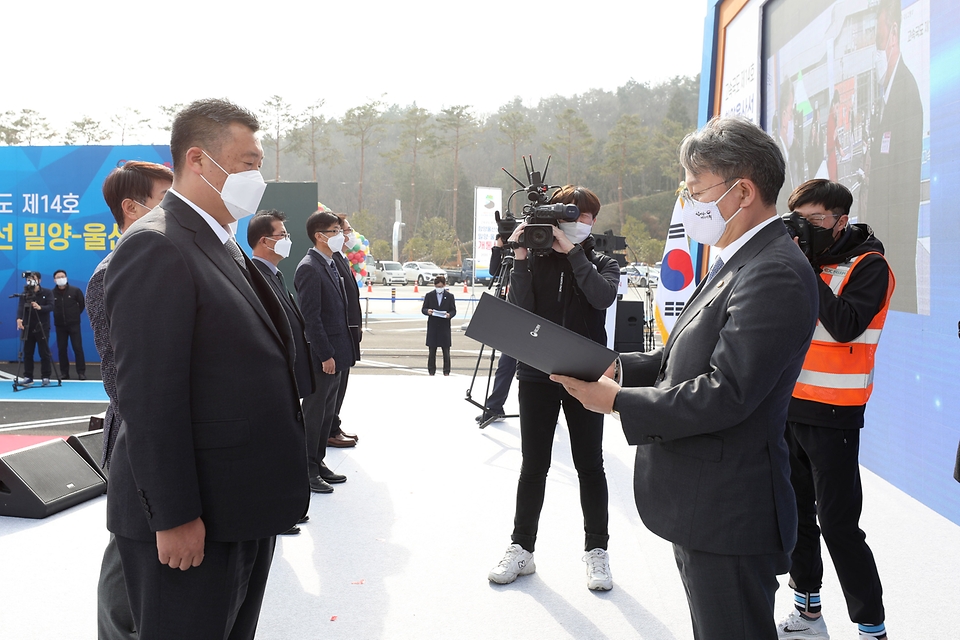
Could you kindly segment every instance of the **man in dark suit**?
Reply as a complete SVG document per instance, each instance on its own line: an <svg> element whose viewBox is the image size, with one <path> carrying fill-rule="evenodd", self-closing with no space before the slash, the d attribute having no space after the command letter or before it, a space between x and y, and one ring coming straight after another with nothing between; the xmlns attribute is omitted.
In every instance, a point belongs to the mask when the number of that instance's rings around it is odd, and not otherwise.
<svg viewBox="0 0 960 640"><path fill-rule="evenodd" d="M343 279L346 298L346 308L349 332L353 341L355 362L360 360L360 343L362 339L362 312L360 304L359 290L354 272L341 249L332 256L338 271ZM343 432L341 425L340 413L344 399L350 372L350 367L340 373L341 375L336 404L336 413L328 440L328 446L347 448L356 446L358 439L356 435ZM340 222L345 239L345 246L354 246L354 232L345 214L336 214Z"/></svg>
<svg viewBox="0 0 960 640"><path fill-rule="evenodd" d="M129 161L111 172L102 185L103 196L122 234L134 222L160 204L168 189L172 186L173 174L169 168L151 162ZM97 350L101 359L101 378L109 400L103 423L103 451L100 464L109 477L113 448L122 423L118 407L116 366L113 347L109 337L109 327L104 305L104 277L113 253L111 252L98 264L88 282L85 300ZM98 584L98 640L129 640L136 637L136 630L126 589L120 556L115 535L111 534L103 556Z"/></svg>
<svg viewBox="0 0 960 640"><path fill-rule="evenodd" d="M105 274L105 306L118 373L117 389L123 422L112 457L106 523L116 537L136 627L142 640L177 638L253 639L278 532L288 530L304 513L309 494L305 480L304 433L294 369L294 344L289 324L273 290L233 240L234 221L255 211L265 186L258 170L263 157L255 115L224 100L201 100L186 107L173 119L171 149L175 171L173 185L159 205L129 228L118 243Z"/></svg>
<svg viewBox="0 0 960 640"><path fill-rule="evenodd" d="M783 182L784 160L775 142L752 123L737 118L715 118L681 144L680 160L686 171L684 227L692 239L712 245L721 258L687 303L664 347L648 354L636 353L622 355L622 388L608 376L593 384L552 375L588 408L605 414L618 410L627 441L636 445L635 496L640 516L650 530L671 542L688 598L696 639L777 639L773 610L778 575L787 572L796 538L797 513L790 481L789 454L784 435L788 404L814 330L819 305L813 270L776 215L776 197Z"/></svg>
<svg viewBox="0 0 960 640"><path fill-rule="evenodd" d="M422 313L428 316L426 343L429 349L428 362L428 372L432 377L436 373L436 354L437 348L441 348L443 355L443 376L449 376L451 369L450 349L451 345L451 320L456 314L455 296L445 289L446 282L444 276L438 275L434 280L435 292L427 293L424 297L422 308Z"/></svg>
<svg viewBox="0 0 960 640"><path fill-rule="evenodd" d="M333 493L332 484L346 482L346 477L329 469L324 462L327 444L336 412L336 401L341 374L355 363L353 340L348 326L344 283L333 261L333 254L343 246L343 235L339 220L336 215L327 211L317 211L308 218L306 226L307 234L313 245L297 266L295 284L305 324L306 336L310 343L316 377L316 391L303 400L307 434L306 453L311 491L319 493Z"/></svg>
<svg viewBox="0 0 960 640"><path fill-rule="evenodd" d="M275 210L260 211L252 217L247 230L247 241L253 253L252 261L273 289L284 310L291 328L295 345L295 370L298 389L301 399L311 394L315 388L315 382L309 343L306 339L304 331L305 325L301 312L293 296L287 289L283 274L279 269L280 261L289 256L292 242L284 224L285 216L282 212ZM300 534L300 526L294 526L283 532L284 536ZM296 524L303 524L309 520L309 516L305 514Z"/></svg>
<svg viewBox="0 0 960 640"><path fill-rule="evenodd" d="M777 197L777 212L782 214L789 211L788 199L794 188L803 181L803 165L800 141L796 134L796 126L793 82L788 76L781 82L778 104L778 114L776 120L775 140L785 160L784 183Z"/></svg>
<svg viewBox="0 0 960 640"><path fill-rule="evenodd" d="M916 80L902 59L900 47L902 17L900 0L882 0L878 5L876 38L879 66L877 79L880 87L879 112L872 117L868 164L865 171L866 183L858 222L869 224L877 237L882 238L886 251L886 256L897 279L897 287L891 302L891 310L917 313L917 253L918 219L921 194L921 166L923 127L923 109Z"/></svg>

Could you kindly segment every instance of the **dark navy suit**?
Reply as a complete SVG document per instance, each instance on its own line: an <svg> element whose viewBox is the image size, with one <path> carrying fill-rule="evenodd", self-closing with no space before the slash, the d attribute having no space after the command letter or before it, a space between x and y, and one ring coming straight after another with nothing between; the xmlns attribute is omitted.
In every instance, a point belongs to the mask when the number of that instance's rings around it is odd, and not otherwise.
<svg viewBox="0 0 960 640"><path fill-rule="evenodd" d="M308 474L312 478L319 476L320 466L325 456L326 447L336 413L336 400L341 374L356 362L353 339L348 326L344 284L335 264L312 248L300 262L296 270L295 284L305 325L306 336L311 345L316 382L316 391L305 398L303 404L306 421ZM323 373L322 362L334 358L336 370L334 374Z"/></svg>

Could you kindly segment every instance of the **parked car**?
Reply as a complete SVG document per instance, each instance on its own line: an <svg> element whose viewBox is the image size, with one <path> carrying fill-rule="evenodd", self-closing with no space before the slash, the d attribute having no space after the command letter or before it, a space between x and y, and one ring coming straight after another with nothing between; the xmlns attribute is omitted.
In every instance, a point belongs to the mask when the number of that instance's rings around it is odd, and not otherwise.
<svg viewBox="0 0 960 640"><path fill-rule="evenodd" d="M652 267L648 265L640 264L630 264L620 269L621 273L627 275L628 280L628 284L641 287L645 287L649 286L654 287L658 285L659 279L659 267Z"/></svg>
<svg viewBox="0 0 960 640"><path fill-rule="evenodd" d="M385 286L400 284L405 286L408 282L403 267L399 262L389 261L376 261L373 271L373 282L381 284Z"/></svg>
<svg viewBox="0 0 960 640"><path fill-rule="evenodd" d="M492 279L488 269L475 269L473 258L464 258L462 267L455 267L445 268L448 285L463 282L469 285L476 283L485 286L489 284Z"/></svg>
<svg viewBox="0 0 960 640"><path fill-rule="evenodd" d="M432 262L418 262L417 261L404 263L403 268L408 282L412 281L421 286L428 284L432 284L436 276L443 275L446 279L446 272Z"/></svg>

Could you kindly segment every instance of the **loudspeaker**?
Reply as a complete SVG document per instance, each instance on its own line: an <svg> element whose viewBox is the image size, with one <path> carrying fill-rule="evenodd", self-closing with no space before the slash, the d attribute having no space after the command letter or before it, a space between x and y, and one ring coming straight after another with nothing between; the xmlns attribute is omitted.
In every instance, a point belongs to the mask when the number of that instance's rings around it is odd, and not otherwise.
<svg viewBox="0 0 960 640"><path fill-rule="evenodd" d="M100 495L106 491L106 481L65 441L60 438L0 455L0 515L34 518L42 518Z"/></svg>
<svg viewBox="0 0 960 640"><path fill-rule="evenodd" d="M644 301L627 301L619 300L617 306L614 345L614 349L620 353L636 351L645 352L644 337Z"/></svg>
<svg viewBox="0 0 960 640"><path fill-rule="evenodd" d="M68 437L66 441L98 474L106 480L107 476L100 465L103 455L103 428L75 434Z"/></svg>

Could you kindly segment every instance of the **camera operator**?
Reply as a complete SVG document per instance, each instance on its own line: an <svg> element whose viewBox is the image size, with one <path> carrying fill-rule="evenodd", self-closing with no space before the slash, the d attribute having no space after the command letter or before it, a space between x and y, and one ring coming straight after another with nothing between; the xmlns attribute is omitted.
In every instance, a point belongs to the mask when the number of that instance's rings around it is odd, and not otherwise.
<svg viewBox="0 0 960 640"><path fill-rule="evenodd" d="M520 362L518 366L522 464L518 486L512 542L500 563L487 577L493 582L503 584L513 582L518 575L529 575L535 571L533 555L558 416L562 406L568 426L574 463L578 473L586 539L587 587L593 590L610 590L612 582L606 550L608 539L608 493L602 458L602 434L603 416L590 411L542 372ZM550 203L575 204L579 209L579 219L574 222L554 222L552 248L532 252L517 243L530 221L519 224L510 237L515 259L509 294L510 302L602 344L606 342L604 322L605 310L615 301L620 274L618 265L613 259L595 252L591 231L600 207L599 198L588 189L567 185L553 194Z"/></svg>
<svg viewBox="0 0 960 640"><path fill-rule="evenodd" d="M61 269L54 272L56 286L53 290L54 308L54 324L56 328L60 370L63 379L69 379L68 339L73 348L76 371L80 380L85 380L85 359L82 342L81 327L81 314L85 307L85 301L83 293L79 288L68 284L67 273Z"/></svg>
<svg viewBox="0 0 960 640"><path fill-rule="evenodd" d="M42 386L49 385L52 370L51 363L51 356L47 342L50 329L50 313L54 310L53 295L50 290L42 288L40 284L41 276L39 272L27 272L23 275L27 281L18 303L17 318L17 329L23 331L23 376L17 381L20 386L32 386L34 365L33 357L35 345L38 349L41 363Z"/></svg>
<svg viewBox="0 0 960 640"><path fill-rule="evenodd" d="M798 507L798 540L793 551L790 584L795 590L795 609L779 626L780 638L829 638L821 613L820 596L823 568L820 544L821 533L832 558L846 601L850 619L859 625L860 638L886 638L882 589L874 557L858 524L863 501L858 459L860 430L864 425L865 406L871 394L875 353L896 282L884 254L884 247L867 224L848 224L848 215L853 199L849 189L838 183L816 178L801 185L789 196L788 207L805 220L807 228L798 239L819 278L819 314L816 329L790 402L785 435L790 452L791 478Z"/></svg>

